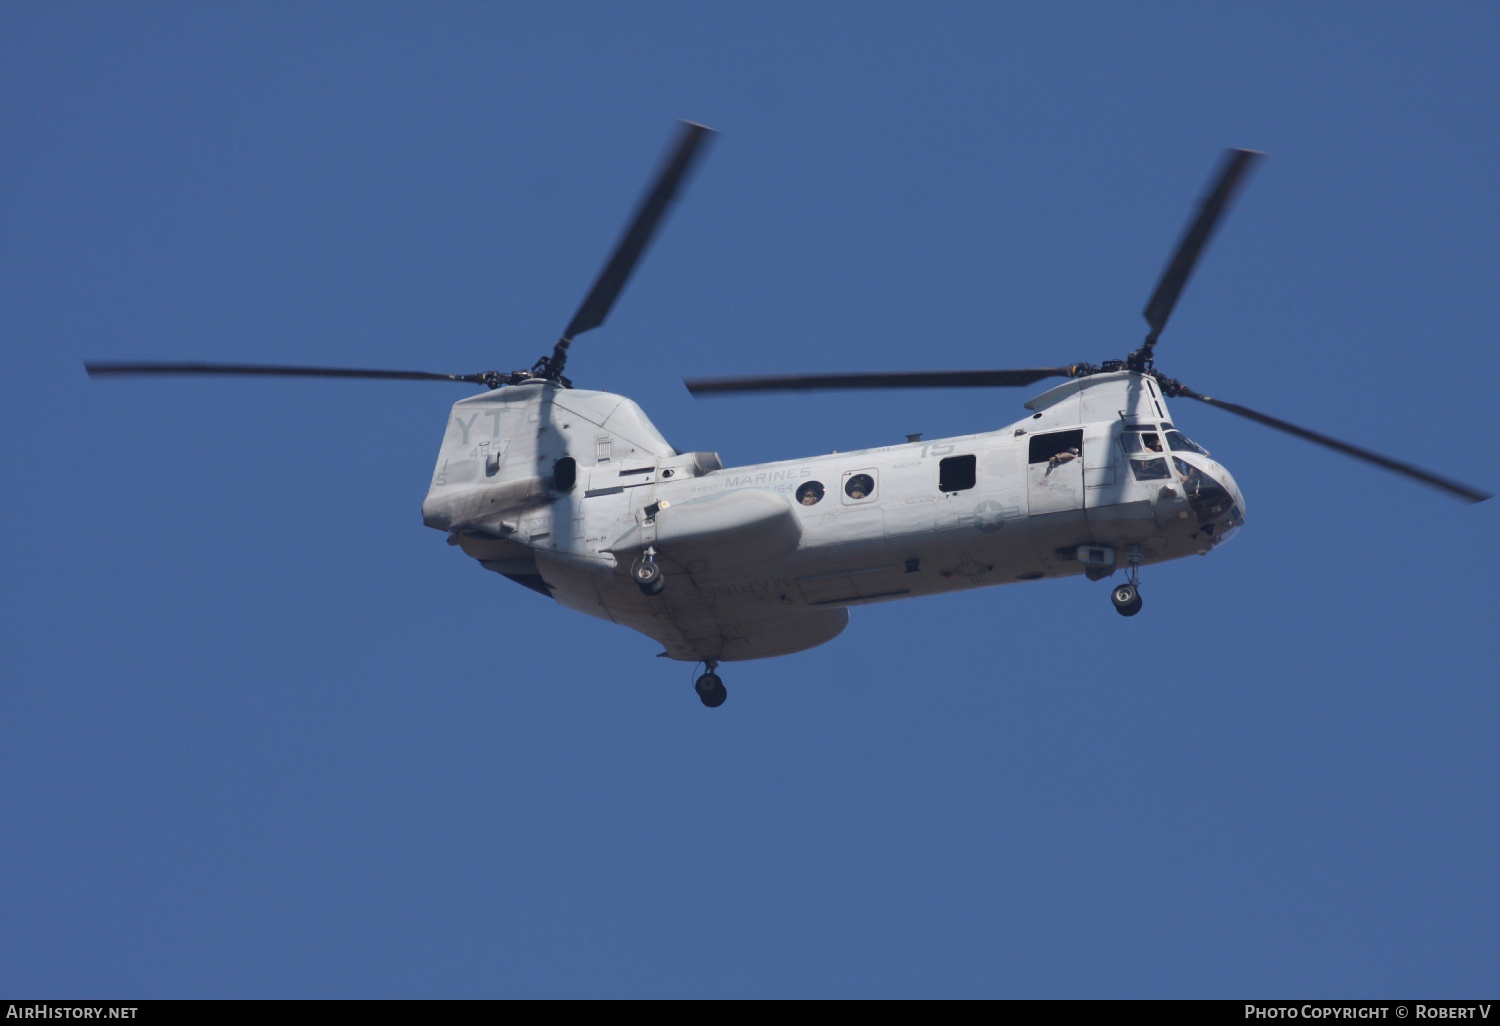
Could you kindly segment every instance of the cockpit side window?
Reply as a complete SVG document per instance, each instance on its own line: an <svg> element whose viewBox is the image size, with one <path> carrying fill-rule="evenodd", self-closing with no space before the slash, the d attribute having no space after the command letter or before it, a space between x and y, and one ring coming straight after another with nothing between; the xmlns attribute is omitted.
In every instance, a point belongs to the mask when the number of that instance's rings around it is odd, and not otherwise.
<svg viewBox="0 0 1500 1026"><path fill-rule="evenodd" d="M1121 436L1121 443L1127 456L1144 453L1160 453L1164 451L1163 445L1159 432L1154 429L1127 428Z"/></svg>
<svg viewBox="0 0 1500 1026"><path fill-rule="evenodd" d="M1129 461L1132 473L1136 480L1141 481L1169 479L1170 475L1165 458L1158 457L1145 459L1137 458Z"/></svg>

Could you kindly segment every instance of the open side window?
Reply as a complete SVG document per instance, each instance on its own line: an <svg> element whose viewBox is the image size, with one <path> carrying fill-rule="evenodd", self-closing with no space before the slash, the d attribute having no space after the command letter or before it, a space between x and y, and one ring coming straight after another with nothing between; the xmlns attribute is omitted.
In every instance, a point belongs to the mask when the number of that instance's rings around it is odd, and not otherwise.
<svg viewBox="0 0 1500 1026"><path fill-rule="evenodd" d="M970 454L946 458L940 461L939 470L939 490L946 493L966 490L975 487L977 470L977 459L975 455Z"/></svg>
<svg viewBox="0 0 1500 1026"><path fill-rule="evenodd" d="M1136 455L1146 453L1163 453L1163 444L1159 433L1154 426L1150 428L1140 428L1132 426L1126 428L1120 437L1121 443L1126 455Z"/></svg>
<svg viewBox="0 0 1500 1026"><path fill-rule="evenodd" d="M1083 442L1083 429L1073 430L1034 435L1029 440L1029 463L1034 464L1048 462L1055 456L1075 449L1081 453Z"/></svg>

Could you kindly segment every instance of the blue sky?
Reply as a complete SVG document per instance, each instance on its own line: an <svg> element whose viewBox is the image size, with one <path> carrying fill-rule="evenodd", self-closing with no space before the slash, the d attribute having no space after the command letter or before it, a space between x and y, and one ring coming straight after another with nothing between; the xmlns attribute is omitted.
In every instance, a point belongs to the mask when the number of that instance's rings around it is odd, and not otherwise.
<svg viewBox="0 0 1500 1026"><path fill-rule="evenodd" d="M6 511L0 542L0 992L56 996L1482 996L1500 984L1495 502L1469 506L1209 408L1177 401L1176 421L1234 471L1247 496L1248 527L1218 553L1149 570L1140 617L1116 617L1101 583L1049 582L856 610L844 636L809 654L726 667L729 704L710 713L648 639L572 613L479 569L419 521L448 406L465 386L303 381L89 382L82 359L210 359L470 371L529 366L572 315L681 117L722 131L608 323L573 347L574 381L631 395L679 450L714 449L732 464L989 429L1019 418L1030 390L691 400L684 375L1047 365L1124 356L1145 334L1139 312L1224 146L1268 152L1202 262L1156 352L1162 369L1193 386L1497 490L1496 340L1500 324L1500 12L1491 4L7 4L0 6L0 456Z"/></svg>

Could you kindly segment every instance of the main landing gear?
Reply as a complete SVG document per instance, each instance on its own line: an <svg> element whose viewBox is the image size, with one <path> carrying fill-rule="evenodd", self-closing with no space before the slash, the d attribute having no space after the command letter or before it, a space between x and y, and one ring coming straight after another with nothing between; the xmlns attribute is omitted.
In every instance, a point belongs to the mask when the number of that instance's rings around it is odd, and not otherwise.
<svg viewBox="0 0 1500 1026"><path fill-rule="evenodd" d="M719 676L714 672L718 664L716 660L708 660L706 664L707 672L697 678L694 687L701 701L706 707L715 708L723 704L727 697L727 690Z"/></svg>
<svg viewBox="0 0 1500 1026"><path fill-rule="evenodd" d="M1128 583L1117 586L1112 592L1111 599L1117 611L1123 616L1132 616L1139 612L1142 607L1143 602L1136 585Z"/></svg>
<svg viewBox="0 0 1500 1026"><path fill-rule="evenodd" d="M1114 588L1111 594L1111 601L1119 614L1128 617L1136 615L1142 609L1143 601L1139 592L1139 568L1142 558L1140 546L1131 546L1129 557L1128 581Z"/></svg>
<svg viewBox="0 0 1500 1026"><path fill-rule="evenodd" d="M661 593L665 586L665 580L661 568L654 560L655 552L654 548L648 548L642 560L632 568L632 576L643 594L651 597Z"/></svg>

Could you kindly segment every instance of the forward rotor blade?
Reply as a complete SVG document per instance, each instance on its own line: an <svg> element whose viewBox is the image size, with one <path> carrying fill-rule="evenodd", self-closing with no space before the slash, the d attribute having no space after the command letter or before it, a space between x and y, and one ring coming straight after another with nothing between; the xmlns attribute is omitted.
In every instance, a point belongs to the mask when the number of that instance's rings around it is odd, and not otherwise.
<svg viewBox="0 0 1500 1026"><path fill-rule="evenodd" d="M631 223L564 332L563 339L568 340L603 323L613 304L630 276L706 138L713 130L699 124L683 121L674 146L651 188L645 196Z"/></svg>
<svg viewBox="0 0 1500 1026"><path fill-rule="evenodd" d="M243 364L149 362L86 362L85 367L89 377L215 375L386 379L407 380L436 380L485 384L485 374L456 375L419 371L409 371Z"/></svg>
<svg viewBox="0 0 1500 1026"><path fill-rule="evenodd" d="M1166 324L1181 293L1223 213L1247 173L1264 154L1257 151L1230 148L1226 153L1213 185L1201 200L1197 216L1179 242L1176 252L1164 272L1143 313L1150 328L1145 344L1148 354Z"/></svg>
<svg viewBox="0 0 1500 1026"><path fill-rule="evenodd" d="M695 396L741 392L835 390L844 389L939 388L1024 386L1051 377L1070 377L1075 373L1072 367L1019 370L977 370L930 372L895 372L852 374L829 374L701 379L685 380L686 388Z"/></svg>
<svg viewBox="0 0 1500 1026"><path fill-rule="evenodd" d="M1200 401L1375 465L1473 503L1481 502L1493 497L1490 493L1486 493L1412 465L1290 423L1246 407L1194 392L1183 387L1178 394Z"/></svg>

